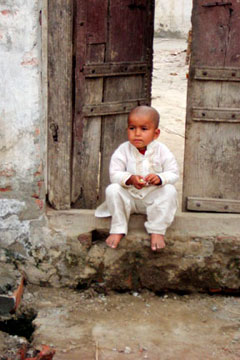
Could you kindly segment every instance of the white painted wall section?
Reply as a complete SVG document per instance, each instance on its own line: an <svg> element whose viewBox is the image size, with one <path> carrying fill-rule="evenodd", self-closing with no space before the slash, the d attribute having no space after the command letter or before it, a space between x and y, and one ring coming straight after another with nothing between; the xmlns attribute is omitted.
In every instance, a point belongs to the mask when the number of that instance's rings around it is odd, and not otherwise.
<svg viewBox="0 0 240 360"><path fill-rule="evenodd" d="M187 38L188 32L191 28L191 24L192 0L155 0L155 36L166 37Z"/></svg>

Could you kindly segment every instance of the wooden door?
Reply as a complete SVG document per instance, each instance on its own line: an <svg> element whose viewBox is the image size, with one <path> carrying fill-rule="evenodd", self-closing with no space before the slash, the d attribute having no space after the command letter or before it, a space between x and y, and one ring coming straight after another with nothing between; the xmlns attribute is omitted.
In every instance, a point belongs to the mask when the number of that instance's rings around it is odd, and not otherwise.
<svg viewBox="0 0 240 360"><path fill-rule="evenodd" d="M192 18L193 35L192 50L188 88L188 97L186 129L183 201L184 210L223 212L240 212L240 85L240 44L239 40L240 28L240 0L222 1L217 2L209 0L194 0Z"/></svg>
<svg viewBox="0 0 240 360"><path fill-rule="evenodd" d="M151 88L152 56L153 26L153 19L154 1L150 0L75 0L74 6L75 22L74 30L75 34L74 42L75 76L74 120L73 129L73 157L71 201L74 207L83 208L95 208L99 202L103 200L105 188L109 181L108 170L110 157L115 148L122 142L126 140L127 114L134 107L141 104L150 104Z"/></svg>

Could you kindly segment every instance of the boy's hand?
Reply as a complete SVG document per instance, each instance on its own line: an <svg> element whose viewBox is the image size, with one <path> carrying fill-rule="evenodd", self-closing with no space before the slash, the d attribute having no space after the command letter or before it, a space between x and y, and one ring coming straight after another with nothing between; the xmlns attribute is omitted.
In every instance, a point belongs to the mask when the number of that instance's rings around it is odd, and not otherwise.
<svg viewBox="0 0 240 360"><path fill-rule="evenodd" d="M150 185L161 185L162 183L162 182L159 176L155 174L150 174L145 177L145 182L149 184Z"/></svg>
<svg viewBox="0 0 240 360"><path fill-rule="evenodd" d="M142 176L136 175L132 175L128 180L126 183L126 185L133 185L135 188L140 189L146 186L147 182L146 184L146 178L145 180Z"/></svg>

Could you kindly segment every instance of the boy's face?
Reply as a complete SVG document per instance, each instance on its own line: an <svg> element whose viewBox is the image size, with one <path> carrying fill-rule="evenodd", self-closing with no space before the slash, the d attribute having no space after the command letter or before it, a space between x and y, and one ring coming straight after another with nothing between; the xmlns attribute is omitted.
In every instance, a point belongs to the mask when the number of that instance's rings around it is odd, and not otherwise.
<svg viewBox="0 0 240 360"><path fill-rule="evenodd" d="M145 114L139 114L133 113L133 114L129 116L128 123L128 138L129 142L139 150L144 149L154 140L157 139L160 133L160 130L156 128L154 123L149 115Z"/></svg>

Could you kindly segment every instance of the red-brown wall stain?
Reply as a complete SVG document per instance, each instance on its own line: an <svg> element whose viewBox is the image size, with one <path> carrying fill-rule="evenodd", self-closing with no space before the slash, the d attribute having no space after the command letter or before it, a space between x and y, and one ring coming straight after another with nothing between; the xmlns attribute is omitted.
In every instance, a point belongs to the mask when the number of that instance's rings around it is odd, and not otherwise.
<svg viewBox="0 0 240 360"><path fill-rule="evenodd" d="M7 192L12 191L12 187L10 186L6 186L8 187L0 188L0 192Z"/></svg>
<svg viewBox="0 0 240 360"><path fill-rule="evenodd" d="M28 59L22 61L21 64L21 65L26 66L30 66L28 65L33 66L34 66L38 64L38 59L35 57Z"/></svg>
<svg viewBox="0 0 240 360"><path fill-rule="evenodd" d="M35 201L40 210L42 210L44 206L44 204L43 200L37 199Z"/></svg>

